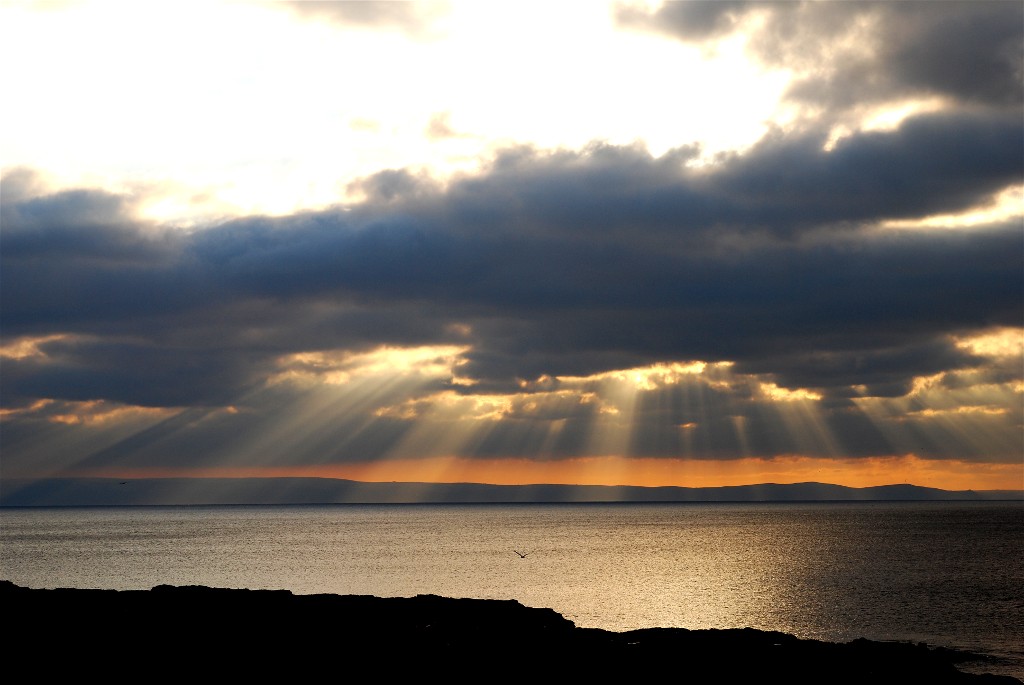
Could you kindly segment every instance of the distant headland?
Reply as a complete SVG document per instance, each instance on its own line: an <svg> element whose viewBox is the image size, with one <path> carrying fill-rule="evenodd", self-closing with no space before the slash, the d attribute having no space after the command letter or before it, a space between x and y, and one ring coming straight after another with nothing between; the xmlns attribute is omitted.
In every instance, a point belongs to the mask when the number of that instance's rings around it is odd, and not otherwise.
<svg viewBox="0 0 1024 685"><path fill-rule="evenodd" d="M240 478L42 479L38 480L0 479L0 507L61 506L232 505L326 504L485 503L518 503L793 502L933 501L1024 500L1024 490L956 491L901 484L859 488L813 482L790 484L764 484L699 488L546 484L532 485L495 485L474 483L364 482L340 479L299 477L295 478Z"/></svg>

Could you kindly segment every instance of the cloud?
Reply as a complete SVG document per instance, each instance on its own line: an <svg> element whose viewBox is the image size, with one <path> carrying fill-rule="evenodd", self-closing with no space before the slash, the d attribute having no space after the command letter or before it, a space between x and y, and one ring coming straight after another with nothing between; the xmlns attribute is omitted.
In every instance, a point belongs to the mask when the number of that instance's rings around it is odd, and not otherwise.
<svg viewBox="0 0 1024 685"><path fill-rule="evenodd" d="M0 316L5 455L24 465L47 444L81 465L157 465L206 446L224 462L247 456L268 465L285 454L305 464L425 456L565 458L606 454L736 459L749 456L871 456L909 454L940 459L1020 460L1020 349L1005 342L1024 332L1020 207L969 222L958 220L1024 189L1020 93L1003 88L1020 73L1002 55L1019 48L1020 6L1013 3L674 3L654 12L621 9L620 22L702 42L757 27L747 46L767 64L796 70L789 97L821 115L779 125L745 150L706 158L693 140L655 156L644 146L596 142L581 149L502 146L470 172L441 179L415 168L387 168L347 184L348 204L278 216L243 216L202 225L168 226L145 219L146 189L131 194L95 187L48 188L39 172L21 167L4 173L0 210ZM853 126L837 137L835 123L857 109L925 95L942 97L942 106L911 111L885 127ZM359 21L397 21L388 5L312 7L299 3L296 12L364 12ZM985 73L971 81L944 62L937 45L957 30L962 63ZM435 137L452 136L446 113L430 122ZM841 77L855 97L829 86Z"/></svg>
<svg viewBox="0 0 1024 685"><path fill-rule="evenodd" d="M280 2L274 1L272 5L283 7L305 18L313 20L324 20L346 27L382 30L398 30L412 36L420 36L429 33L437 20L442 18L449 12L449 4L443 0L302 0Z"/></svg>
<svg viewBox="0 0 1024 685"><path fill-rule="evenodd" d="M765 5L741 0L698 0L691 2L664 2L653 11L648 5L624 2L615 7L615 18L623 26L641 28L663 32L687 41L702 41L727 35L738 29L745 14Z"/></svg>
<svg viewBox="0 0 1024 685"><path fill-rule="evenodd" d="M728 2L695 0L684 2L666 2L653 9L632 4L618 5L615 17L622 27L654 31L692 43L713 43L743 30L749 32L747 50L767 67L790 69L796 76L787 96L795 101L835 111L900 99L939 96L956 102L1017 107L1024 99L1024 76L1021 57L1024 52L1024 8L1017 2L989 2L912 0L900 2Z"/></svg>
<svg viewBox="0 0 1024 685"><path fill-rule="evenodd" d="M55 359L71 359L69 369L46 363L52 374L11 369L8 382L50 396L58 388L43 380L77 370L76 391L65 398L143 400L145 404L190 403L216 383L230 396L255 380L244 368L263 368L278 355L312 349L452 343L455 324L471 329L468 374L490 388L540 376L583 375L674 359L729 360L760 373L774 373L787 387L814 387L842 395L857 371L883 394L897 392L919 374L971 364L972 358L946 341L950 333L1019 324L1021 294L1015 286L1021 254L1016 224L927 232L872 231L883 220L964 211L1020 181L1021 126L1002 117L926 115L910 119L895 131L854 134L829 152L807 133L767 139L746 153L707 167L691 167L692 150L684 148L655 159L641 148L600 145L581 152L518 149L500 153L486 171L441 185L398 169L363 180L364 201L348 207L275 218L244 218L189 232L154 228L133 217L128 199L104 191L74 190L4 204L3 323L8 336L67 334L102 337L104 342L76 340L47 343ZM126 388L108 368L111 358L150 377L145 393L88 395L100 376ZM199 382L169 383L163 374L182 379L194 372Z"/></svg>
<svg viewBox="0 0 1024 685"><path fill-rule="evenodd" d="M438 112L432 116L425 130L425 134L427 138L435 141L456 138L467 137L467 134L460 132L452 127L450 120L451 117L450 112Z"/></svg>

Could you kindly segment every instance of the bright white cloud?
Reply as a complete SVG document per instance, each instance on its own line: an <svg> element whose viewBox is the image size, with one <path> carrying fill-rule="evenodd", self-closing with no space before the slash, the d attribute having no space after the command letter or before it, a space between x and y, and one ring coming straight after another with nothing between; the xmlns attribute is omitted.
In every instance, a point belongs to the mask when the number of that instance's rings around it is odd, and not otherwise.
<svg viewBox="0 0 1024 685"><path fill-rule="evenodd" d="M743 59L741 43L726 45L712 58L676 41L616 29L608 3L565 2L518 6L513 13L494 3L456 2L428 36L346 25L315 14L302 16L265 2L127 3L101 1L48 6L17 4L4 7L0 59L12 67L5 72L6 119L0 138L0 156L8 166L27 165L47 171L59 185L94 184L131 190L167 188L145 211L166 221L237 212L281 213L342 201L342 188L354 178L394 167L424 168L437 176L468 169L496 146L527 143L545 147L579 147L594 139L623 144L641 140L655 153L700 140L708 153L750 144L761 135L785 83L783 74L766 75ZM441 112L455 137L431 139L426 129Z"/></svg>

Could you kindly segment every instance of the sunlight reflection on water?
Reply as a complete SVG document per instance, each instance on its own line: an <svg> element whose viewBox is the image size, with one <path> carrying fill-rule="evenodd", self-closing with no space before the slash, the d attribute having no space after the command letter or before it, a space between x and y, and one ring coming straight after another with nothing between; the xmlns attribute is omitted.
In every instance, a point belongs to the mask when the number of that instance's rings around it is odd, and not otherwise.
<svg viewBox="0 0 1024 685"><path fill-rule="evenodd" d="M325 593L406 596L421 594L518 600L525 605L554 609L580 626L619 630L652 627L720 628L747 627L782 631L807 638L845 641L859 637L921 641L931 644L1003 652L1022 660L1024 600L1019 589L1024 586L1024 507L1019 503L928 503L652 505L360 505L269 507L171 507L2 510L2 577L30 587L92 587L144 590L159 584L287 589L299 594Z"/></svg>

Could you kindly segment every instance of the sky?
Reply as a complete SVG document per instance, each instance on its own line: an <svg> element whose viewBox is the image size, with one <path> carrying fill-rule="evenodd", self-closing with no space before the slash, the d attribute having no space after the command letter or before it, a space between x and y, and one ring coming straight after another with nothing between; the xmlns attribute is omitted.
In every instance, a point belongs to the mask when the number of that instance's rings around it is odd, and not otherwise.
<svg viewBox="0 0 1024 685"><path fill-rule="evenodd" d="M5 66L0 147L0 477L318 476L380 481L712 486L817 481L857 487L902 483L949 489L1024 489L1024 4L1016 0L865 2L466 2L60 1L0 2L0 58Z"/></svg>

